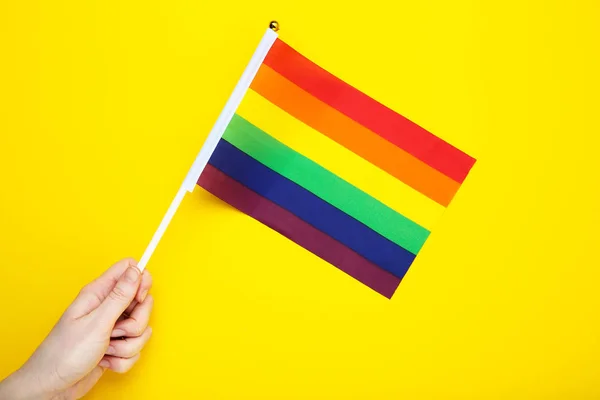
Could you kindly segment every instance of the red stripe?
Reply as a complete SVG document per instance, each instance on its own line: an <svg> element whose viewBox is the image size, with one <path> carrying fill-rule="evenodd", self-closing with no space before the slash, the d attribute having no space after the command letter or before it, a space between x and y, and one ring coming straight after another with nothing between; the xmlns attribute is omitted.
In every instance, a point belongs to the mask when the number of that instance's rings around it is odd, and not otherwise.
<svg viewBox="0 0 600 400"><path fill-rule="evenodd" d="M386 297L390 299L400 283L400 279L373 264L339 242L300 219L290 212L254 192L225 174L211 165L207 165L198 181L198 185L222 200L273 229L336 267Z"/></svg>
<svg viewBox="0 0 600 400"><path fill-rule="evenodd" d="M323 69L282 41L277 39L263 63L317 98L399 147L411 154L415 157L459 183L463 182L476 160L463 152L411 121L356 89Z"/></svg>

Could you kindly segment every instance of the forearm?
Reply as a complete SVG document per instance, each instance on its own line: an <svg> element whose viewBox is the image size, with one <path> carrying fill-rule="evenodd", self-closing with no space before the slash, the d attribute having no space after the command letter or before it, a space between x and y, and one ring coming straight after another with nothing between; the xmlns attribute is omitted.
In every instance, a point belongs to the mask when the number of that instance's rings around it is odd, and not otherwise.
<svg viewBox="0 0 600 400"><path fill-rule="evenodd" d="M0 381L0 400L43 400L50 399L53 397L41 389L41 386L34 375L28 371L26 367L23 367L12 374L2 381Z"/></svg>

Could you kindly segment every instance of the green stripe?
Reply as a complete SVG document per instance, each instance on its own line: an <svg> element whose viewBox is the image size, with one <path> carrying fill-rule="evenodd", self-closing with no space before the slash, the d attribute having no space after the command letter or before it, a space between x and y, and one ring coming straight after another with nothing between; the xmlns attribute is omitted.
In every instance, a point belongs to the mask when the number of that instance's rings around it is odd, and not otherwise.
<svg viewBox="0 0 600 400"><path fill-rule="evenodd" d="M296 183L320 198L361 222L388 239L414 254L418 253L428 236L429 231L395 211L371 196L345 181L309 159L278 141L243 118L236 114L231 121L224 134L223 138L242 151L276 172Z"/></svg>

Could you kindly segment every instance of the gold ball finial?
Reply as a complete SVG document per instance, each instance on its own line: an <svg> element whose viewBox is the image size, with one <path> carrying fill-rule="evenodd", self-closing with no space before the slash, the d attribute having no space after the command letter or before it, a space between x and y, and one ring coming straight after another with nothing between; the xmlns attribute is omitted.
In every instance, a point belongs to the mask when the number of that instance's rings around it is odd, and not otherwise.
<svg viewBox="0 0 600 400"><path fill-rule="evenodd" d="M269 25L270 29L271 29L276 32L279 31L280 26L278 22L276 21L271 21Z"/></svg>

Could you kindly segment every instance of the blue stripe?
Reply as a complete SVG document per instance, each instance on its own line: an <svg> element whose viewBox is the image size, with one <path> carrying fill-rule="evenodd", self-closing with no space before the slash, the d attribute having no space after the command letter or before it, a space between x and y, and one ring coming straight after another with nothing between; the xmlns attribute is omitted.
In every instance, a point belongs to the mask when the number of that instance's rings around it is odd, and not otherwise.
<svg viewBox="0 0 600 400"><path fill-rule="evenodd" d="M290 180L270 169L226 141L221 139L209 161L211 165L255 192L284 208L311 225L340 242L383 269L400 278L404 276L414 259L415 255L382 236L357 220L341 211Z"/></svg>

